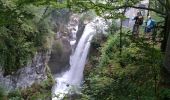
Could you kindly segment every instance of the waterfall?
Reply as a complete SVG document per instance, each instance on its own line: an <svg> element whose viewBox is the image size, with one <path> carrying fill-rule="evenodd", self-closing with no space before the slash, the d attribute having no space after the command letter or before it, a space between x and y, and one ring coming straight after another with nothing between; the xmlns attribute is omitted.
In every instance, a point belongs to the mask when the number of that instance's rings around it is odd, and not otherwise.
<svg viewBox="0 0 170 100"><path fill-rule="evenodd" d="M86 61L87 56L89 51L90 45L90 43L96 30L94 26L99 23L99 20L94 20L94 21L87 24L81 37L76 47L76 48L70 57L70 69L64 73L61 77L58 77L55 79L57 83L53 86L53 91L52 89L53 95L52 100L62 100L66 94L70 94L71 92L69 91L73 91L75 93L79 92L83 77L83 72ZM75 42L76 44L75 40L70 41L70 43L74 48ZM103 25L103 23L100 24ZM74 36L76 35L74 34L73 34Z"/></svg>

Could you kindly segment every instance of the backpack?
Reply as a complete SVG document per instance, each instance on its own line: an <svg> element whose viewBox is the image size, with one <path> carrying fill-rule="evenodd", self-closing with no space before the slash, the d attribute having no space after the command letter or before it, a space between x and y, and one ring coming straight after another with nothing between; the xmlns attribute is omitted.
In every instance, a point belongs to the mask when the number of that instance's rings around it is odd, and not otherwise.
<svg viewBox="0 0 170 100"><path fill-rule="evenodd" d="M137 18L138 21L137 21L139 25L142 25L143 23L143 16L138 16L138 20Z"/></svg>
<svg viewBox="0 0 170 100"><path fill-rule="evenodd" d="M156 22L153 20L151 20L151 28L154 28L156 26Z"/></svg>

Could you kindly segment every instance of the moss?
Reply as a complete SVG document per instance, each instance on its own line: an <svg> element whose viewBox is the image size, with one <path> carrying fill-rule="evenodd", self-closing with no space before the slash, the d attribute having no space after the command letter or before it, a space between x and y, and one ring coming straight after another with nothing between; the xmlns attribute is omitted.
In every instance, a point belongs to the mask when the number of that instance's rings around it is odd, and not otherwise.
<svg viewBox="0 0 170 100"><path fill-rule="evenodd" d="M4 88L1 86L0 87L0 100L8 100L7 97L7 95Z"/></svg>
<svg viewBox="0 0 170 100"><path fill-rule="evenodd" d="M20 90L16 90L14 91L10 91L12 92L8 93L8 99L11 100L24 100L24 99L21 94L21 91Z"/></svg>
<svg viewBox="0 0 170 100"><path fill-rule="evenodd" d="M18 90L12 91L9 93L7 94L9 95L4 95L3 93L3 96L1 92L0 95L0 100L51 100L51 90L53 83L52 84L51 79L48 79L44 81L39 84L34 84L30 87L26 89L22 90Z"/></svg>
<svg viewBox="0 0 170 100"><path fill-rule="evenodd" d="M45 100L50 100L51 96L51 89L53 84L51 80L52 79L48 79L42 82L40 83L42 84L34 84L29 88L25 90L22 90L21 92L22 96L24 99L25 100L38 100L36 99Z"/></svg>
<svg viewBox="0 0 170 100"><path fill-rule="evenodd" d="M53 47L52 51L58 53L58 54L62 54L63 52L63 47L61 43L62 42L56 41L53 46Z"/></svg>
<svg viewBox="0 0 170 100"><path fill-rule="evenodd" d="M48 65L46 63L45 68L46 66L46 71L49 83L51 83L51 87L55 82L51 73L51 71Z"/></svg>
<svg viewBox="0 0 170 100"><path fill-rule="evenodd" d="M39 84L34 84L29 88L25 90L21 91L22 95L22 96L24 99L25 100L38 100L36 99L45 100L51 100L51 90L54 83L54 80L49 69L48 65L46 65L46 67L47 79L42 82Z"/></svg>

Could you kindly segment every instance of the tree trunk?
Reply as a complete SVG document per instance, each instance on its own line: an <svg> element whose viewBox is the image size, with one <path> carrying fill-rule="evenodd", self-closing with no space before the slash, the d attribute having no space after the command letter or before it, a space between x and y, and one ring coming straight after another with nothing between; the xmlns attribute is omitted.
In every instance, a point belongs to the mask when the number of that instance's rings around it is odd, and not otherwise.
<svg viewBox="0 0 170 100"><path fill-rule="evenodd" d="M159 85L159 87L164 88L170 88L170 76L169 78L170 74L170 34L169 36L167 35L167 42L166 40L167 46L164 48L166 48L164 62L163 61L163 66L161 70L161 79ZM166 34L169 34L170 32L170 16L166 18L168 20L165 20L167 26L164 27L166 27L166 31L163 32L168 32ZM158 94L158 100L161 100L159 99L164 100L169 100L168 96L160 97L160 94Z"/></svg>
<svg viewBox="0 0 170 100"><path fill-rule="evenodd" d="M165 22L162 34L163 34L163 39L161 43L161 52L165 53L167 45L168 37L168 30L169 32L168 25L169 27L168 22L168 15L165 19Z"/></svg>
<svg viewBox="0 0 170 100"><path fill-rule="evenodd" d="M167 23L165 27L166 27L166 32L167 36L166 34L167 42L167 44L165 53L164 66L170 74L170 34L169 36L170 32L170 13L167 17L166 22Z"/></svg>

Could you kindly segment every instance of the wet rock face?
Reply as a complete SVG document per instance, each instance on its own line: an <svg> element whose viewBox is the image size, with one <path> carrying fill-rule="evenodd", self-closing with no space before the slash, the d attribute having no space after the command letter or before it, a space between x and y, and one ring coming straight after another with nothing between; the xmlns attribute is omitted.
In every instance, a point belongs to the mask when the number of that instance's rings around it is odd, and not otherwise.
<svg viewBox="0 0 170 100"><path fill-rule="evenodd" d="M68 9L63 9L59 11L54 10L52 13L52 19L54 22L54 32L56 33L54 39L53 44L52 42L52 46L50 58L48 64L48 65L50 68L52 74L57 74L63 71L64 71L69 68L69 58L71 54L71 48L69 40L69 33L67 25L68 25L70 16L71 14Z"/></svg>
<svg viewBox="0 0 170 100"><path fill-rule="evenodd" d="M63 10L58 10L60 11L56 10L52 11L52 15L53 25L54 32L57 33L57 32L66 30L65 27L66 29L65 25L67 25L69 21L69 18L71 15L70 11L67 9L61 9Z"/></svg>
<svg viewBox="0 0 170 100"><path fill-rule="evenodd" d="M20 89L24 89L31 86L31 85L35 83L39 83L47 78L46 66L48 63L50 57L50 61L49 64L52 72L55 72L57 69L58 68L62 66L62 67L68 65L70 52L69 42L67 38L62 37L62 39L56 40L54 41L53 46L55 46L51 48L54 48L48 52L40 52L36 54L35 55L31 62L32 63L30 63L17 71L18 72L11 74L13 75L3 76L4 72L0 69L0 85L7 89L8 91L12 90L20 88ZM65 27L66 26L69 18L70 13L68 10L64 9L60 11L59 10L60 14L58 16L58 11L54 11L52 14L52 18L53 22L54 30L56 33L60 30L66 30ZM56 42L60 43L60 49L54 49L56 44ZM56 69L54 69L53 65L54 67L55 65ZM54 62L52 65L51 62ZM52 50L52 55L51 53ZM57 65L58 67L56 67Z"/></svg>
<svg viewBox="0 0 170 100"><path fill-rule="evenodd" d="M79 23L79 16L75 14L71 14L65 10L63 10L60 17L56 17L55 21L56 25L55 32L56 32L55 39L52 46L51 55L50 59L48 64L51 70L52 74L59 74L69 69L70 57L71 54L75 47L73 44L75 41L79 39L83 32L84 28L81 27L83 27L82 23ZM76 37L78 36L75 34L79 34L80 36ZM81 28L81 30L78 29Z"/></svg>
<svg viewBox="0 0 170 100"><path fill-rule="evenodd" d="M81 21L80 21L78 26L78 30L76 35L77 39L76 44L79 42L80 38L82 35L86 25Z"/></svg>
<svg viewBox="0 0 170 100"><path fill-rule="evenodd" d="M48 63L49 66L51 70L52 74L56 74L61 72L67 70L69 65L69 58L70 60L69 56L71 55L71 48L69 40L66 38L60 38L59 40L55 40L53 44L51 54L50 59Z"/></svg>
<svg viewBox="0 0 170 100"><path fill-rule="evenodd" d="M39 83L44 80L47 79L46 70L46 64L48 61L49 55L48 57L49 53L50 52L43 53L45 52L40 52L42 53L37 53L33 59L31 63L24 67L20 69L15 73L13 75L9 75L4 77L2 70L0 73L0 84L5 88L10 91L10 90L19 89L17 88L24 89L31 86L34 83Z"/></svg>
<svg viewBox="0 0 170 100"><path fill-rule="evenodd" d="M66 10L62 10L64 11L61 11L64 15L56 18L54 21L55 23L54 27L57 27L53 30L57 33L56 34L50 50L48 51L50 52L41 52L37 53L29 64L20 69L15 73L11 75L5 76L3 76L3 72L0 68L0 85L7 89L8 91L12 90L20 88L20 89L24 89L31 86L31 85L35 83L39 83L48 78L47 77L46 65L50 65L49 66L51 70L52 74L58 74L69 69L69 64L70 56L72 52L72 46L70 45L70 41L75 37L71 34L74 29L75 31L75 28L76 26L80 28L82 30L78 30L77 32L80 36L76 36L79 38L80 37L82 32L83 32L84 28L83 29L84 26L79 23L77 19L75 20L73 19L78 17L76 16L70 19L70 13Z"/></svg>

